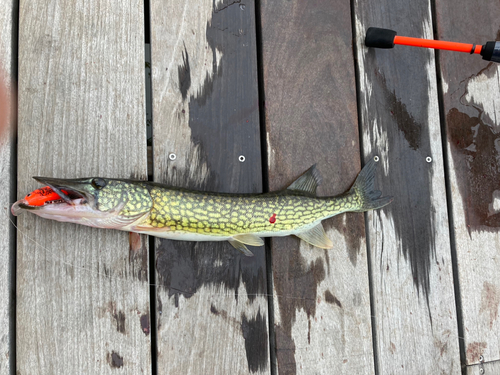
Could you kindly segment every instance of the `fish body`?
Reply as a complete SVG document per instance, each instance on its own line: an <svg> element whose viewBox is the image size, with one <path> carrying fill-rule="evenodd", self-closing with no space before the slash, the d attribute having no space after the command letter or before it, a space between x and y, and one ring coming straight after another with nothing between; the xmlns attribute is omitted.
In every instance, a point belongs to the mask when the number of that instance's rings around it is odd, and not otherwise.
<svg viewBox="0 0 500 375"><path fill-rule="evenodd" d="M25 199L15 203L12 208L14 216L26 210L43 217L60 221L76 223L94 227L114 229L147 234L167 239L197 241L227 241L246 255L252 255L245 245L259 246L263 244L263 237L295 235L316 246L330 249L333 245L324 232L321 221L347 211L360 212L383 207L392 201L392 197L381 197L381 192L374 190L375 161L371 160L360 173L351 189L343 194L331 197L316 197L316 189L322 179L314 165L285 190L262 194L228 194L187 190L150 182L100 178L72 179L59 179L35 177L38 181L49 185L59 200L39 206L30 205Z"/></svg>

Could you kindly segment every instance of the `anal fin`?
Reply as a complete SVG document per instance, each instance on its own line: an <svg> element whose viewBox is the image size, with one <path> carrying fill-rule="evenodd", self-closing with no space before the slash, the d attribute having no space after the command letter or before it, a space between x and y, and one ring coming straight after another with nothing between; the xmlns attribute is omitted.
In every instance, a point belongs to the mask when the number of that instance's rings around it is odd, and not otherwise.
<svg viewBox="0 0 500 375"><path fill-rule="evenodd" d="M304 232L296 234L296 236L309 243L314 246L325 249L333 248L333 243L327 236L321 223L319 224L312 228Z"/></svg>

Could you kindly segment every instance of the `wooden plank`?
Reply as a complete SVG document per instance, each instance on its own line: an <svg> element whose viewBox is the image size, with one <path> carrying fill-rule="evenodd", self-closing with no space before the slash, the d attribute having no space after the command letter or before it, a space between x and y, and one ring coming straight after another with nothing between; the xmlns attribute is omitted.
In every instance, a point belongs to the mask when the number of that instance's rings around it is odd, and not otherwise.
<svg viewBox="0 0 500 375"><path fill-rule="evenodd" d="M463 322L462 320L466 365L478 363L481 354L486 362L500 360L500 316L499 312L500 298L500 261L498 254L500 247L500 222L499 199L500 163L498 159L498 134L500 127L500 101L498 97L500 72L498 64L484 61L478 56L448 52L439 54L443 86L444 118L446 122L448 158L459 281ZM498 2L464 1L450 3L442 0L435 3L439 38L482 44L491 40L499 40L500 6Z"/></svg>
<svg viewBox="0 0 500 375"><path fill-rule="evenodd" d="M77 5L55 0L48 2L20 2L19 83L19 151L18 190L20 198L37 186L31 176L36 175L66 178L92 176L147 179L144 89L144 58L143 1L124 2L91 0ZM17 373L22 374L116 374L120 373L151 374L149 316L148 253L145 238L142 247L134 252L129 251L128 234L120 231L102 230L45 220L26 214L19 217L17 272Z"/></svg>
<svg viewBox="0 0 500 375"><path fill-rule="evenodd" d="M0 218L0 256L2 260L0 267L0 299L2 303L0 310L0 375L13 373L15 365L13 352L15 343L14 321L15 305L14 301L15 289L15 283L13 279L15 260L15 229L9 219L10 205L15 199L15 142L14 133L16 121L16 112L14 92L15 88L15 76L17 72L17 18L18 10L17 1L4 1L0 10L0 154L0 207L2 211Z"/></svg>
<svg viewBox="0 0 500 375"><path fill-rule="evenodd" d="M500 372L500 362L498 361L493 361L495 362L478 363L480 364L471 365L466 367L466 374L469 375L492 375L499 374Z"/></svg>
<svg viewBox="0 0 500 375"><path fill-rule="evenodd" d="M431 373L461 374L446 198L434 55L432 51L407 47L398 47L391 50L377 50L364 47L364 36L368 27L375 26L397 30L399 34L433 39L430 2L407 3L395 0L386 0L376 3L356 2L355 9L363 149L366 158L376 154L380 157L383 171L378 180L383 192L394 196L394 201L386 210L368 213L367 217L372 273L371 277L375 326L375 348L377 355L377 369L380 374L398 374Z"/></svg>
<svg viewBox="0 0 500 375"><path fill-rule="evenodd" d="M360 169L360 155L356 100L356 90L353 55L345 52L350 50L352 41L351 18L349 1L336 0L332 2L263 1L261 8L265 99L269 178L270 190L283 189L313 164L317 163L323 177L323 183L318 190L318 195L332 195L342 193L350 187ZM367 257L363 214L348 213L326 221L324 225L327 233L336 246L331 250L324 250L309 246L294 237L272 239L272 254L275 331L277 374L343 373L370 374L374 372L373 363Z"/></svg>
<svg viewBox="0 0 500 375"><path fill-rule="evenodd" d="M211 191L256 193L262 191L262 183L257 78L254 2L171 1L151 1L154 175L155 179L172 185ZM253 248L256 257L250 258L243 256L226 243L203 243L181 242L163 240L158 242L157 257L158 293L158 374L269 373L268 324L268 311L265 258L264 248ZM241 154L245 159L244 163L239 161Z"/></svg>

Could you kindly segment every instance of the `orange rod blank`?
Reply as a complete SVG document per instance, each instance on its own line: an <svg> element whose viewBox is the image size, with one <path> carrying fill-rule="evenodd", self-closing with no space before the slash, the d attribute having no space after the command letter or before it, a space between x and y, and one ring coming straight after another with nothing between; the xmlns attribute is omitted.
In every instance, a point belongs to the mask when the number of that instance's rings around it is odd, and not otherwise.
<svg viewBox="0 0 500 375"><path fill-rule="evenodd" d="M394 36L394 44L427 48L439 49L444 50L448 50L467 53L480 54L482 47L481 45L477 46L473 44L461 43L444 41L436 40L423 39L410 37L400 36Z"/></svg>

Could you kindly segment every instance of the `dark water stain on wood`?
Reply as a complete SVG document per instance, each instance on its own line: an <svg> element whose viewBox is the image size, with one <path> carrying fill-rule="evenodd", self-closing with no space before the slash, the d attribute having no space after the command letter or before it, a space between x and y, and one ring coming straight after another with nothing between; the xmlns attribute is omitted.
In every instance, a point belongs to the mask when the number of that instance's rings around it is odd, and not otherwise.
<svg viewBox="0 0 500 375"><path fill-rule="evenodd" d="M325 279L325 266L321 257L309 262L300 254L298 239L291 237L273 239L273 256L274 284L278 300L280 316L280 324L275 326L276 342L276 354L280 373L293 374L297 373L295 354L295 346L292 335L292 326L296 319L296 313L301 310L305 312L309 320L313 319L316 313L317 293L318 284ZM310 336L310 325L309 327L309 338Z"/></svg>
<svg viewBox="0 0 500 375"><path fill-rule="evenodd" d="M482 112L478 110L478 116L471 116L453 107L446 116L448 127L449 142L453 150L452 154L460 193L462 197L466 224L470 235L474 231L482 231L497 232L500 227L500 130L495 124L485 122Z"/></svg>
<svg viewBox="0 0 500 375"><path fill-rule="evenodd" d="M111 368L119 368L123 367L123 357L119 355L116 351L112 351L112 352L107 354L107 360Z"/></svg>
<svg viewBox="0 0 500 375"><path fill-rule="evenodd" d="M387 216L391 216L397 238L401 245L401 251L405 261L410 263L414 285L419 295L423 296L429 306L431 260L435 253L435 239L434 224L436 220L435 210L431 201L432 193L431 189L432 165L425 160L431 153L431 142L429 133L423 130L423 123L428 118L429 102L427 85L415 86L412 108L399 99L390 85L401 86L401 82L389 83L378 68L371 74L373 87L372 98L368 105L368 113L377 113L381 127L387 135L387 145L388 153L389 175L384 177L379 171L376 178L377 185L384 195L391 195L395 197L394 201L383 209ZM389 62L378 62L375 55L369 55L369 66L385 65ZM379 135L375 134L375 129L369 128L370 139L378 139ZM382 222L381 211L374 211L378 217L377 221ZM379 150L373 149L373 155L379 154ZM422 61L422 54L415 58ZM415 106L418 102L418 113ZM394 131L397 126L399 133ZM398 77L403 80L408 78Z"/></svg>
<svg viewBox="0 0 500 375"><path fill-rule="evenodd" d="M406 105L399 100L396 96L394 92L387 90L386 95L388 96L387 101L390 106L390 112L397 120L398 129L403 133L406 140L409 146L414 150L419 150L422 139L422 124L418 123L414 118L408 111Z"/></svg>
<svg viewBox="0 0 500 375"><path fill-rule="evenodd" d="M267 295L265 269L265 253L263 248L251 248L254 253L255 257L247 257L241 254L227 243L215 242L189 242L162 240L158 249L157 271L159 277L158 284L167 289L170 297L182 295L186 298L193 296L200 287L210 285L219 288L221 292L225 290L232 290L237 301L238 297L238 290L242 281L251 302L259 295Z"/></svg>
<svg viewBox="0 0 500 375"><path fill-rule="evenodd" d="M296 350L296 346L294 341L290 334L280 325L276 325L274 330L276 345L276 356L279 367L279 374L293 375L297 373L297 367L295 357Z"/></svg>
<svg viewBox="0 0 500 375"><path fill-rule="evenodd" d="M210 309L211 313L217 316L219 316L223 318L224 319L228 319L228 316L227 311L223 310L221 310L219 311L212 303Z"/></svg>
<svg viewBox="0 0 500 375"><path fill-rule="evenodd" d="M126 334L125 321L125 314L122 312L124 311L119 310L118 312L114 311L112 315L116 322L117 327L117 331L123 334Z"/></svg>
<svg viewBox="0 0 500 375"><path fill-rule="evenodd" d="M266 370L268 365L268 343L269 345L267 330L266 317L260 313L260 307L255 318L248 319L246 315L242 314L241 330L245 342L246 358L247 356L248 367L251 372L262 372Z"/></svg>
<svg viewBox="0 0 500 375"><path fill-rule="evenodd" d="M211 313L218 316L220 313L217 309L213 304L211 304L211 308L210 309Z"/></svg>
<svg viewBox="0 0 500 375"><path fill-rule="evenodd" d="M141 328L143 332L146 336L149 335L150 331L150 324L149 313L148 313L141 315L140 320Z"/></svg>
<svg viewBox="0 0 500 375"><path fill-rule="evenodd" d="M232 187L231 192L262 192L260 137L257 80L255 60L255 35L249 31L254 29L254 18L249 16L250 8L243 11L237 6L228 6L227 2L223 2L218 8L226 7L223 12L214 12L211 20L206 29L206 40L212 51L213 62L210 73L205 77L205 81L201 89L191 95L189 103L189 125L191 129L191 140L194 145L202 144L203 157L211 171L217 171L218 189L228 189ZM246 161L242 163L237 158L244 154ZM216 52L219 51L219 62Z"/></svg>
<svg viewBox="0 0 500 375"><path fill-rule="evenodd" d="M184 44L184 51L182 52L183 64L178 67L178 71L179 89L182 95L183 100L186 100L188 91L191 85L191 75L188 52Z"/></svg>
<svg viewBox="0 0 500 375"><path fill-rule="evenodd" d="M161 317L163 309L163 304L160 293L156 293L157 301L157 318L155 324L156 322L156 330L159 332L161 330L162 326L162 321Z"/></svg>
<svg viewBox="0 0 500 375"><path fill-rule="evenodd" d="M342 308L342 305L338 298L333 295L329 290L326 290L325 293L324 298L325 296L325 301L328 303L337 305L340 308Z"/></svg>
<svg viewBox="0 0 500 375"><path fill-rule="evenodd" d="M339 232L344 234L344 238L346 242L349 259L355 268L357 264L357 259L361 249L361 245L364 241L366 236L363 217L363 213L353 213L349 212L349 213L342 214L334 217L325 222L325 230L330 222ZM326 256L325 258L327 262L327 267L329 270L329 258Z"/></svg>

